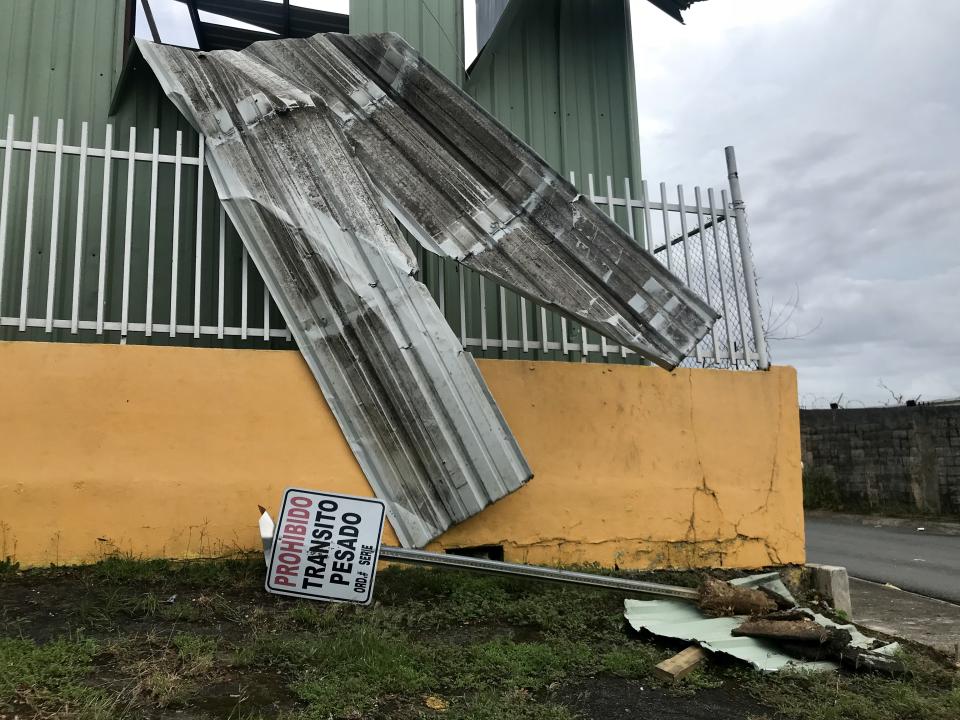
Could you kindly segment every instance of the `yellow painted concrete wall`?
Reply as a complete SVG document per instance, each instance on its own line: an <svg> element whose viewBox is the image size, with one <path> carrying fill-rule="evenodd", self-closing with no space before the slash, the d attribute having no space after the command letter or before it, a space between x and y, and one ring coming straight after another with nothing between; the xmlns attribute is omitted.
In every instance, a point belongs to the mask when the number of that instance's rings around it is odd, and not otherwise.
<svg viewBox="0 0 960 720"><path fill-rule="evenodd" d="M139 556L190 557L258 547L256 505L276 506L283 488L293 485L360 495L372 494L317 386L297 352L0 342L0 554L26 565L84 563L118 551ZM591 562L627 567L750 567L804 561L798 410L795 371L782 366L765 373L689 370L668 373L658 368L487 360L479 365L536 474L527 486L441 536L436 547L503 544L507 559L545 564ZM384 540L397 541L388 527Z"/></svg>

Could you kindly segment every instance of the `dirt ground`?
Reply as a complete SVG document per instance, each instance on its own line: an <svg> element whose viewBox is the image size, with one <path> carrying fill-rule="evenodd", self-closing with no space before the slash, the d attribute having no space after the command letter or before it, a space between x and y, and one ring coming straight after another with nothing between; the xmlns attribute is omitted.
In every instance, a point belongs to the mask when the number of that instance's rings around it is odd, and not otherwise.
<svg viewBox="0 0 960 720"><path fill-rule="evenodd" d="M736 664L714 659L676 685L665 685L653 677L653 666L681 648L626 631L622 618L623 594L419 568L390 567L378 575L374 605L368 608L283 599L264 593L262 558L252 557L182 563L111 558L93 566L24 572L0 565L0 718L301 718L521 718L563 720L570 718L756 720L786 718L888 720L957 720L960 716L960 678L948 664L919 653L904 656L911 672L904 678L841 674L763 676ZM691 583L696 577L673 574L656 580Z"/></svg>

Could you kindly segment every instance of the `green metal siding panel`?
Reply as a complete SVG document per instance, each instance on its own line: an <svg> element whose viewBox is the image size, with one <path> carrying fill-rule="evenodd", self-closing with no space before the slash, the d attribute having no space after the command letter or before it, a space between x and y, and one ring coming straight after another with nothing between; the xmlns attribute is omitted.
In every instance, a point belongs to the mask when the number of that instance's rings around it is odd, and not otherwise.
<svg viewBox="0 0 960 720"><path fill-rule="evenodd" d="M579 185L591 172L599 183L609 173L620 186L614 189L621 195L623 178L630 178L634 191L641 182L637 117L628 3L605 0L513 0L466 81L466 90L556 168L566 173L574 170Z"/></svg>
<svg viewBox="0 0 960 720"><path fill-rule="evenodd" d="M124 16L124 0L0 0L0 57L5 71L0 75L0 113L5 118L9 112L28 119L35 115L44 118L63 118L68 129L66 141L75 143L79 141L79 126L82 121L102 124L106 119L111 94L121 66L121 40Z"/></svg>
<svg viewBox="0 0 960 720"><path fill-rule="evenodd" d="M606 175L612 176L615 196L624 196L623 178L629 178L633 197L638 197L641 182L635 87L628 3L605 0L512 0L467 79L465 90L564 175L574 172L578 186L586 190L588 174L593 174L596 194L606 195ZM520 324L519 299L507 297L509 337L518 337ZM536 338L542 334L539 314L527 303L527 323ZM562 334L560 319L550 314L547 339L559 342ZM497 327L497 307L487 307L487 327ZM578 341L580 329L568 322L568 339ZM517 351L481 353L493 357L519 357ZM539 354L546 359L566 359L558 350ZM626 227L626 216L621 208L615 218ZM643 219L633 218L639 238ZM485 296L496 290L486 281ZM609 355L608 362L619 362L619 355ZM595 334L589 333L590 342L600 342ZM472 299L478 303L479 289Z"/></svg>
<svg viewBox="0 0 960 720"><path fill-rule="evenodd" d="M64 142L79 145L82 121L90 122L91 144L103 138L95 138L106 123L110 97L121 63L120 43L124 17L124 0L30 0L0 0L0 52L5 72L0 75L0 132L5 133L8 113L17 116L17 139L29 139L33 116L40 117L39 141L54 142L58 117L64 119ZM26 217L28 163L27 153L17 152L12 166L6 252L0 310L6 316L19 312ZM37 163L35 205L29 281L28 305L31 316L42 316L46 302L46 283L50 249L53 171L53 155L39 155ZM63 237L72 239L75 226L77 159L65 158L62 171L61 239L57 260L65 259ZM84 271L97 264L96 256L85 252ZM87 225L89 229L94 199L87 196ZM92 167L87 182L96 183L102 175ZM40 337L40 330L16 334L20 338ZM10 337L13 330L0 330L0 338ZM69 257L72 276L72 252Z"/></svg>
<svg viewBox="0 0 960 720"><path fill-rule="evenodd" d="M149 69L135 70L115 115L108 118L110 101L120 70L124 0L0 0L0 13L11 21L0 28L0 53L10 70L0 77L0 134L5 134L8 113L17 115L16 139L29 140L33 115L40 118L39 141L54 143L58 117L64 120L64 144L80 145L82 122L88 122L88 146L103 148L107 123L113 124L113 150L127 150L130 128L135 126L137 151L151 152L154 127L160 130L160 153L174 154L177 130L182 132L184 156L196 156L199 141L195 132L165 96ZM52 244L53 154L38 153L27 303L28 318L44 317L46 310L48 269ZM0 313L7 317L19 315L24 254L29 153L17 150L13 156ZM87 159L79 304L80 320L93 320L97 314L104 159L91 157ZM62 160L60 217L56 258L57 278L52 308L55 319L70 319L72 306L72 283L77 214L79 157L65 155ZM127 160L112 160L105 277L104 314L106 321L121 318ZM151 170L149 162L136 162L131 236L129 322L145 321ZM162 164L158 168L153 322L165 323L169 321L174 197L173 166ZM183 166L181 178L177 319L181 324L193 324L196 167ZM204 193L201 324L216 325L218 312L218 216L215 190L208 178ZM241 243L231 236L226 244L225 326L240 326ZM0 328L0 339L119 342L119 332L56 330L52 336L42 329ZM170 339L166 333L146 338L140 333L130 333L129 342L208 346L269 347L278 341L184 336ZM250 265L248 326L262 326L262 281ZM283 326L278 310L272 306L271 327Z"/></svg>
<svg viewBox="0 0 960 720"><path fill-rule="evenodd" d="M350 34L397 32L422 53L424 57L454 82L462 86L464 78L464 59L463 8L461 0L350 0Z"/></svg>

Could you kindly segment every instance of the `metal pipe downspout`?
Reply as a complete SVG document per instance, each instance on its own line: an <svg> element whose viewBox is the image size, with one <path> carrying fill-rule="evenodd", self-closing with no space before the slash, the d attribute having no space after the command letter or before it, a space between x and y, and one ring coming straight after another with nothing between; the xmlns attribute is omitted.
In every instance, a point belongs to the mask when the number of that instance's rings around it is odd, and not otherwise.
<svg viewBox="0 0 960 720"><path fill-rule="evenodd" d="M757 282L746 220L744 203L738 173L734 146L726 146L725 152L731 201L738 236L745 287L758 359L758 369L767 370L770 366L757 290Z"/></svg>

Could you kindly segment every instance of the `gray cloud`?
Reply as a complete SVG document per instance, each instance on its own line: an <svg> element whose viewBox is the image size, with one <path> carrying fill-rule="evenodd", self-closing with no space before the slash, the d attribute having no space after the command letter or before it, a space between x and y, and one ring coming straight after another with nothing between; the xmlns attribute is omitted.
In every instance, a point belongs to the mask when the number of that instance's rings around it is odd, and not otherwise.
<svg viewBox="0 0 960 720"><path fill-rule="evenodd" d="M869 404L890 400L879 380L903 395L929 398L960 395L960 81L954 29L960 25L960 4L944 0L917 5L909 0L852 3L847 0L795 0L786 4L753 0L711 0L688 11L688 27L671 26L640 2L634 2L634 21L645 176L651 179L724 185L722 146L737 146L763 305L774 311L799 290L799 305L781 335L811 334L800 339L772 342L774 361L797 366L803 403L823 404L839 396Z"/></svg>

